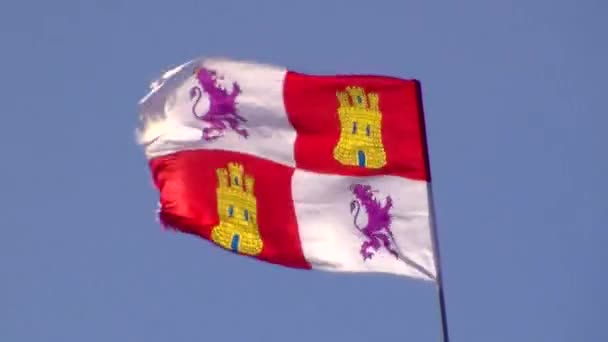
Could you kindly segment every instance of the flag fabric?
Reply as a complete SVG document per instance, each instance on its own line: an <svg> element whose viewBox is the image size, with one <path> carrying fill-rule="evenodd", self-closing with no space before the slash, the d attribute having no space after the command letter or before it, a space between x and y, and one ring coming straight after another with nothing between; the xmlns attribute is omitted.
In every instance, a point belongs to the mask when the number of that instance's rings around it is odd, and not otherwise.
<svg viewBox="0 0 608 342"><path fill-rule="evenodd" d="M137 138L146 156L154 183L160 194L159 219L166 227L198 236L226 250L267 262L288 267L339 272L381 272L432 281L437 280L428 194L430 179L425 145L420 86L418 80L372 75L314 75L301 73L279 66L221 58L199 58L183 64L167 72L151 85L151 90L140 102L140 125Z"/></svg>

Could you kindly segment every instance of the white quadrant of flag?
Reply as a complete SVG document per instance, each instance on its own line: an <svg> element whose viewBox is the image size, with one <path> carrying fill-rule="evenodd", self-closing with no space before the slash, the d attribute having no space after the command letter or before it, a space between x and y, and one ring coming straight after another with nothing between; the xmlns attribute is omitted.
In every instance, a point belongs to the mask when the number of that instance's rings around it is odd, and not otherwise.
<svg viewBox="0 0 608 342"><path fill-rule="evenodd" d="M147 133L143 131L142 135L152 136L145 149L148 159L180 151L202 149L222 150L246 153L277 162L287 166L295 167L294 148L296 133L289 120L284 104L283 91L286 69L277 67L254 64L241 63L220 59L209 59L196 63L191 63L175 72L171 80L180 79L170 84L163 85L146 101L148 105L147 111L157 113L157 122L146 124ZM195 90L202 86L194 73L198 66L215 72L214 85L224 90L229 95L236 91L239 97L235 96L236 114L244 120L240 120L236 129L225 129L220 132L210 132L210 136L219 134L220 138L208 140L204 139L204 129L211 127L210 122L201 119L209 109L211 100L207 92ZM238 130L246 131L247 136L239 135ZM228 121L222 121L226 126Z"/></svg>
<svg viewBox="0 0 608 342"><path fill-rule="evenodd" d="M430 219L427 192L427 183L393 176L367 177L353 177L325 174L318 174L296 169L292 179L292 193L303 251L306 258L314 268L332 271L361 272L381 272L392 273L430 280L435 280L436 269L433 257L432 238L430 234ZM371 216L390 214L390 224L388 229ZM369 185L369 192L361 191L362 197L357 197L353 192L358 183L361 190ZM371 258L363 258L365 253L372 253ZM389 196L393 206L386 206ZM397 258L391 253L391 249L397 253ZM366 250L362 250L365 245L371 245ZM387 247L385 240L389 242Z"/></svg>

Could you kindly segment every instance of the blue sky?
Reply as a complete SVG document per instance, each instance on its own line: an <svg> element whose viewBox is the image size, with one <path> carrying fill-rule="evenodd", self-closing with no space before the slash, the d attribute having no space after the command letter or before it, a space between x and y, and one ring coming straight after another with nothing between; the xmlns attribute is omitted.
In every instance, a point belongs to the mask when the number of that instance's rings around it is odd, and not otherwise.
<svg viewBox="0 0 608 342"><path fill-rule="evenodd" d="M0 4L0 61L2 66L0 143L3 148L0 201L0 341L355 341L439 341L439 315L435 290L430 284L386 275L350 275L298 271L268 265L220 251L199 239L162 230L155 220L157 194L150 179L143 153L135 143L137 101L146 93L149 82L166 69L197 56L222 56L271 63L310 73L374 73L422 80L452 341L483 342L521 341L607 342L605 308L608 304L606 267L608 235L606 129L608 125L605 81L608 77L607 4L601 0L433 1L186 1L72 1L5 1Z"/></svg>

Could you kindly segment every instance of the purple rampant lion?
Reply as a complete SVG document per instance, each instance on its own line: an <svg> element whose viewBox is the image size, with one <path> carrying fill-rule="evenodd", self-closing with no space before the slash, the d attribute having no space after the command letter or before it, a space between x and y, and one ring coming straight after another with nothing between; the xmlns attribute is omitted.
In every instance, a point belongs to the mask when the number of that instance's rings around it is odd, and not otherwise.
<svg viewBox="0 0 608 342"><path fill-rule="evenodd" d="M362 243L360 252L364 260L371 259L374 254L370 252L370 248L377 252L383 246L394 256L398 258L398 254L390 240L394 241L392 232L390 228L391 222L391 216L389 212L392 207L392 200L390 196L386 196L386 202L383 206L373 195L374 192L369 185L355 184L349 188L356 198L350 202L350 208L352 214L354 212L354 226L363 233L367 239ZM361 227L357 222L361 207L365 208L368 218L367 226Z"/></svg>
<svg viewBox="0 0 608 342"><path fill-rule="evenodd" d="M195 101L192 107L192 114L197 118L210 124L210 127L203 128L203 139L208 141L216 139L220 137L227 127L226 122L230 128L243 137L247 138L249 134L246 129L240 127L241 122L248 121L237 113L236 104L236 98L241 92L239 85L234 81L230 94L226 89L221 88L216 82L218 78L216 72L203 68L197 68L194 72L198 80L200 86L195 86L190 89L190 98ZM209 108L206 114L202 114L197 112L196 108L201 99L203 92L207 94L209 99Z"/></svg>

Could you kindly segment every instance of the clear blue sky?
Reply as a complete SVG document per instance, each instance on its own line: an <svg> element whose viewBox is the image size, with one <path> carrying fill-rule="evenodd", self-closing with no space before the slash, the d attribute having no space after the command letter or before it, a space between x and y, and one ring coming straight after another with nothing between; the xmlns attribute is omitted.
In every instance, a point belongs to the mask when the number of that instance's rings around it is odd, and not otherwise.
<svg viewBox="0 0 608 342"><path fill-rule="evenodd" d="M1 125L2 166L0 170L0 341L149 341L353 341L439 341L439 317L434 286L393 276L335 274L289 270L223 252L194 237L163 231L154 219L157 199L140 146L135 145L136 104L162 70L197 56L222 56L271 63L310 73L373 73L420 78L423 86L452 341L475 342L608 341L606 328L608 240L607 125L608 4L602 0L432 1L333 1L327 0L277 1L7 0L0 3Z"/></svg>

